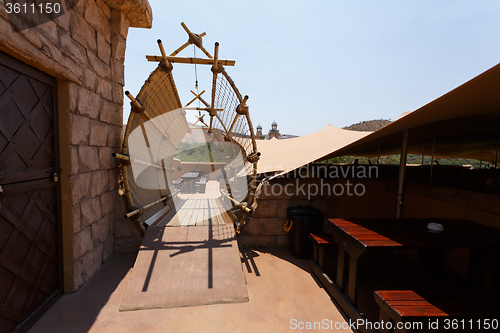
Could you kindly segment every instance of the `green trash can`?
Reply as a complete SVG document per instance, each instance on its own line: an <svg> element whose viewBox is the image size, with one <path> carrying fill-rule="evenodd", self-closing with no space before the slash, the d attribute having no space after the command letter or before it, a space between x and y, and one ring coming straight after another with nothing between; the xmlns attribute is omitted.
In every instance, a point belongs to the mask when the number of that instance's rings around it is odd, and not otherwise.
<svg viewBox="0 0 500 333"><path fill-rule="evenodd" d="M320 210L309 206L293 206L287 208L287 221L285 225L285 230L289 232L289 241L290 251L295 258L302 259L308 259L312 258L313 247L309 237L309 233L321 233L323 224L323 216Z"/></svg>

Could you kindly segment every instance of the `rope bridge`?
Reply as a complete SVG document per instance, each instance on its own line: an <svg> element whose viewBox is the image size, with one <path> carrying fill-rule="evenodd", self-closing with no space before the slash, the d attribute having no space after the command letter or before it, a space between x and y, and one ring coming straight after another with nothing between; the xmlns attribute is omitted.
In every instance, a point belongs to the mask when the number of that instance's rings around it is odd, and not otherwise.
<svg viewBox="0 0 500 333"><path fill-rule="evenodd" d="M143 233L149 224L161 214L174 208L179 191L174 186L173 172L181 171L174 167L176 154L181 150L180 145L184 138L196 131L202 131L209 158L214 172L214 155L223 160L223 165L220 169L221 178L220 195L228 200L237 219L235 223L238 233L252 212L251 208L257 183L257 164L260 154L257 150L252 123L249 115L248 96L242 96L234 82L226 71L225 66L234 66L235 60L218 59L219 44L215 42L214 57L203 47L202 38L205 34L193 34L185 24L181 23L188 36L188 41L167 57L162 42L158 40L161 56L147 55L147 60L158 62L158 66L151 74L135 98L129 91L124 92L131 101L131 112L126 126L121 153L113 155L120 160L126 197L130 211L125 217L134 219ZM191 90L195 97L183 107L173 76L174 63L179 63L210 66L213 75L211 96L208 102L201 96L206 92L197 93ZM176 55L191 44L193 44L205 54L206 58L184 58ZM187 112L198 111L200 114L196 122L190 125L186 119ZM193 107L189 106L198 99L205 107Z"/></svg>

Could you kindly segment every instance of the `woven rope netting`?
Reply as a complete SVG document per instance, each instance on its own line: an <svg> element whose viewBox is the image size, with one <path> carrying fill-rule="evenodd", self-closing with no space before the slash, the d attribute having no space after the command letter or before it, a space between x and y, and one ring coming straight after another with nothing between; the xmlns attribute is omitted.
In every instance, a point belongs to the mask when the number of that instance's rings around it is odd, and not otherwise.
<svg viewBox="0 0 500 333"><path fill-rule="evenodd" d="M175 62L178 58L170 56L168 61L164 55L157 67L151 74L135 98L126 92L131 101L132 109L126 126L121 154L116 154L122 161L122 170L125 188L125 192L130 210L129 217L133 216L141 229L153 219L173 201L178 193L174 185L182 166L176 158L181 151L181 142L195 132L201 132L204 143L194 148L207 147L212 165L212 169L220 174L222 179L221 196L226 196L235 210L240 209L243 224L251 210L247 207L252 205L256 182L257 162L257 150L251 121L245 104L248 97L243 98L221 63L214 72L212 91L211 106L207 102L203 101L207 108L191 108L183 107L173 77L173 67L169 61ZM193 109L206 111L210 117L210 125L194 127L187 121L186 114ZM214 175L206 175L211 180ZM159 40L163 56L164 51ZM218 158L215 164L214 155Z"/></svg>

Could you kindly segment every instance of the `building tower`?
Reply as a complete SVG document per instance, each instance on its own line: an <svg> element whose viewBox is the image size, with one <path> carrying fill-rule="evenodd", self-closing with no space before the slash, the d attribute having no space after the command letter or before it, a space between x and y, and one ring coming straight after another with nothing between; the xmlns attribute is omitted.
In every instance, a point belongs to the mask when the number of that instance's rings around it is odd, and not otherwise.
<svg viewBox="0 0 500 333"><path fill-rule="evenodd" d="M255 136L255 139L258 140L263 140L264 138L263 134L262 133L262 126L259 124L256 129L257 129Z"/></svg>
<svg viewBox="0 0 500 333"><path fill-rule="evenodd" d="M271 123L271 129L268 134L269 138L270 139L274 138L279 139L280 134L278 129L277 128L278 125L277 125L276 121L273 121L272 125Z"/></svg>

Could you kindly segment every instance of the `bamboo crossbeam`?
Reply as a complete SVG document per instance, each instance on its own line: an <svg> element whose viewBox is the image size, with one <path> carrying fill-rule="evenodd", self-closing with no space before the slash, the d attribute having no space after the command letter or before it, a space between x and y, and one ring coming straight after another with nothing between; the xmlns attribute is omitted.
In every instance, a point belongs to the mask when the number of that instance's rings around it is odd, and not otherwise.
<svg viewBox="0 0 500 333"><path fill-rule="evenodd" d="M167 56L166 59L172 63L197 64L200 65L214 65L214 59L195 58L189 57L184 57ZM223 59L219 59L218 62L219 63L226 66L235 66L235 60ZM146 55L147 60L151 62L159 62L163 60L162 56Z"/></svg>
<svg viewBox="0 0 500 333"><path fill-rule="evenodd" d="M224 195L224 196L230 200L237 206L241 209L250 214L251 212L252 214L252 209L249 208L245 205L237 201L230 196L225 192L221 190L220 189L220 193Z"/></svg>
<svg viewBox="0 0 500 333"><path fill-rule="evenodd" d="M203 92L198 95L197 96L195 92L191 90L192 93L196 95L199 100L207 107L211 107L210 106L201 96L205 91L204 89Z"/></svg>
<svg viewBox="0 0 500 333"><path fill-rule="evenodd" d="M202 101L201 96L204 92L205 94L205 90L204 90L199 94L197 94L191 90L191 94L192 92L195 96L195 98L193 98L190 102L185 105L185 107L189 106L189 105L195 101L195 100L200 99L200 101ZM206 105L207 107L209 106L207 105Z"/></svg>
<svg viewBox="0 0 500 333"><path fill-rule="evenodd" d="M222 111L225 109L213 109L209 107L205 108L193 107L184 107L185 110L192 110L201 111L205 111L209 112L213 110L216 111Z"/></svg>
<svg viewBox="0 0 500 333"><path fill-rule="evenodd" d="M228 140L231 133L240 115L237 112L235 116L235 117L229 129L226 133L225 139Z"/></svg>
<svg viewBox="0 0 500 333"><path fill-rule="evenodd" d="M157 204L169 199L178 193L180 191L176 191L170 195L164 197L156 201L142 207L142 209L136 209L126 214L125 213L125 218L129 218L141 212L141 210L145 210L152 207Z"/></svg>
<svg viewBox="0 0 500 333"><path fill-rule="evenodd" d="M161 165L155 164L137 159L135 159L135 158L131 160L129 156L121 155L123 154L113 153L112 156L118 159L124 160L127 161L131 161L136 163L153 167L160 169L170 170L171 171L175 171L175 168L163 168L163 166Z"/></svg>
<svg viewBox="0 0 500 333"><path fill-rule="evenodd" d="M143 109L143 107L134 97L129 91L125 91L125 95L131 100L132 104L141 110Z"/></svg>

